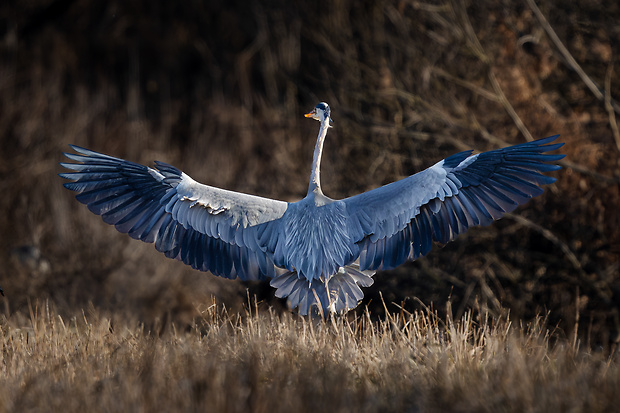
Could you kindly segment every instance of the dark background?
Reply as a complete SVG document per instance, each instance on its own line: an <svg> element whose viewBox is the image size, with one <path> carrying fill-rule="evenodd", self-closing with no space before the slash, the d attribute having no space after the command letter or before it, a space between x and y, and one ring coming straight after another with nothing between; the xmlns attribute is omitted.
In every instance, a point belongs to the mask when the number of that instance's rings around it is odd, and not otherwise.
<svg viewBox="0 0 620 413"><path fill-rule="evenodd" d="M0 4L0 281L5 318L28 311L32 303L48 302L70 315L91 304L104 312L127 315L147 324L161 319L188 324L202 306L215 302L239 312L255 294L261 308L284 308L267 283L239 283L196 272L117 232L80 205L62 185L60 161L71 143L150 165L155 159L176 165L201 183L291 201L304 197L318 125L301 116L321 100L331 104L334 124L325 146L322 175L325 194L334 198L349 196L412 174L458 151L472 148L482 151L559 133L565 143L563 169L552 174L559 179L542 195L492 226L470 230L456 241L394 271L377 273L375 285L364 292L372 315L431 306L443 314L449 301L455 317L469 309L526 320L541 314L556 333L581 340L585 345L608 346L620 341L619 196L620 138L616 127L620 37L620 6L617 1L539 1L547 28L528 1L426 2L406 1L262 2L254 4L245 1L35 0ZM599 88L593 94L575 68L576 62ZM552 28L575 62L547 35Z"/></svg>

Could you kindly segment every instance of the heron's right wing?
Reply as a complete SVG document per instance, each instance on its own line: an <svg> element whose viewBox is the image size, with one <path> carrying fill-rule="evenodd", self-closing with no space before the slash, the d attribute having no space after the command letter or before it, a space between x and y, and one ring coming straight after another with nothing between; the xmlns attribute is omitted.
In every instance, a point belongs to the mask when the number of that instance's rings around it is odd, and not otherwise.
<svg viewBox="0 0 620 413"><path fill-rule="evenodd" d="M390 269L429 252L433 241L445 244L470 227L477 225L486 225L544 191L540 186L554 182L555 178L541 174L561 167L547 163L561 159L564 155L543 154L558 148L564 144L549 144L558 137L554 136L535 141L470 156L472 151L462 152L451 156L423 171L401 180L343 200L347 207L352 236L360 245L360 266L362 270Z"/></svg>
<svg viewBox="0 0 620 413"><path fill-rule="evenodd" d="M74 171L59 176L75 181L63 184L66 188L78 192L77 200L87 205L90 211L102 217L103 221L114 226L118 231L129 234L133 238L155 244L156 249L170 258L175 258L194 268L228 278L261 279L275 276L273 261L270 254L260 240L269 240L272 232L289 205L285 202L221 189L198 183L175 167L159 162L152 168L71 145L78 154L66 153L66 157L80 163L62 163L61 165Z"/></svg>

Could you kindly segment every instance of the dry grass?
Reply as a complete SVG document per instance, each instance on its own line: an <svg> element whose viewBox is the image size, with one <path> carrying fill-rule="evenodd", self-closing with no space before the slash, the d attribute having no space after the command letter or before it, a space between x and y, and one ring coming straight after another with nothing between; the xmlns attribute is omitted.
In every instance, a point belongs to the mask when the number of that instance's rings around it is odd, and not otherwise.
<svg viewBox="0 0 620 413"><path fill-rule="evenodd" d="M216 305L203 309L193 325L182 332L169 324L167 331L151 331L135 322L106 317L94 310L67 318L60 317L50 306L34 307L29 317L3 319L0 386L0 411L138 411L313 412L327 410L338 412L364 411L463 412L608 412L616 409L620 402L620 368L616 354L609 357L582 351L562 341L553 343L544 320L538 319L525 326L515 326L508 320L491 319L468 312L459 320L441 320L431 313L399 314L380 322L372 322L368 314L352 319L337 318L326 321L300 319L288 314L276 315L271 312L232 315Z"/></svg>

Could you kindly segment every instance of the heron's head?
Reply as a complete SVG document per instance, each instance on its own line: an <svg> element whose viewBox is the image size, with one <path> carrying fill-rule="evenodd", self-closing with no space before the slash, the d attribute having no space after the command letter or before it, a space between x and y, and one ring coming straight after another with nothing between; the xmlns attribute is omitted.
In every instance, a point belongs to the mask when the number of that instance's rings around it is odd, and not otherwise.
<svg viewBox="0 0 620 413"><path fill-rule="evenodd" d="M328 104L324 102L320 102L322 103L317 104L314 109L310 112L303 116L314 119L322 122L325 120L331 121L330 114L330 109Z"/></svg>

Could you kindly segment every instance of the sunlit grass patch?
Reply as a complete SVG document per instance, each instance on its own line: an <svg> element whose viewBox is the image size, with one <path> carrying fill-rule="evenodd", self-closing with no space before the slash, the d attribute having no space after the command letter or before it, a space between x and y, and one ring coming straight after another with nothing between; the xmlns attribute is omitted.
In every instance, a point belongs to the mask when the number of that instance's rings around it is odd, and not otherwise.
<svg viewBox="0 0 620 413"><path fill-rule="evenodd" d="M553 342L542 318L523 326L516 326L506 319L493 319L468 312L460 320L440 319L430 312L402 313L380 321L372 321L369 313L357 318L336 317L325 321L304 319L291 314L260 313L230 314L221 307L213 306L203 309L193 326L182 331L174 326L151 330L135 322L107 318L94 309L64 320L50 306L34 307L29 317L2 320L2 337L0 401L4 410L123 411L172 411L202 409L213 411L314 411L328 408L335 411L607 411L618 405L620 380L617 356L599 354L576 348L561 340Z"/></svg>

